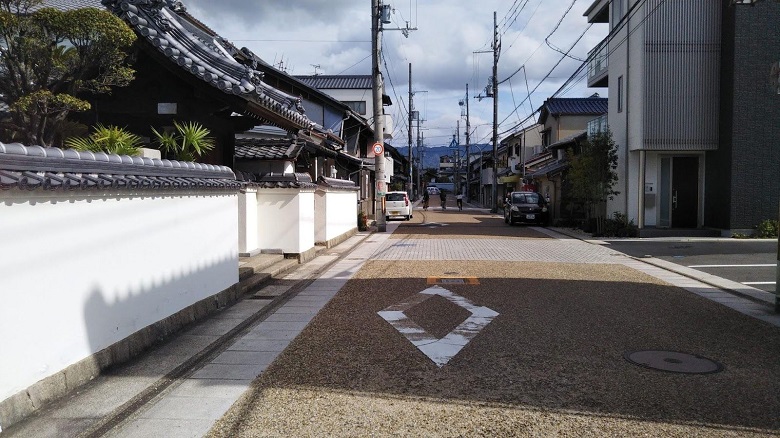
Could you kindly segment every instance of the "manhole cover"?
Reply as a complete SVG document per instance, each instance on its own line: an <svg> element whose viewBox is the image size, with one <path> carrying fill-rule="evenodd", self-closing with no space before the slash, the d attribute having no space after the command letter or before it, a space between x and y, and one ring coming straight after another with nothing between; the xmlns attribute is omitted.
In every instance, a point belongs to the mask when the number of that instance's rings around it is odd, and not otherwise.
<svg viewBox="0 0 780 438"><path fill-rule="evenodd" d="M653 369L677 373L696 374L702 374L715 373L723 370L722 365L712 360L696 355L687 353L672 351L647 350L627 353L624 356L626 360L637 365Z"/></svg>

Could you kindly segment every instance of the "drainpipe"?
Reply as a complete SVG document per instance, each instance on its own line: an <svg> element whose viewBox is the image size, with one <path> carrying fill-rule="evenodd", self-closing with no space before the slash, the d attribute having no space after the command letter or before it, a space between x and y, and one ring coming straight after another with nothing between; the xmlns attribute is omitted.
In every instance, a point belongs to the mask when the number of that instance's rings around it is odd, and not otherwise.
<svg viewBox="0 0 780 438"><path fill-rule="evenodd" d="M630 151L629 153L630 123L630 119L629 115L630 109L630 105L629 92L630 88L629 83L631 82L630 77L630 36L631 32L630 23L630 14L626 14L626 18L626 68L625 93L626 141L625 149L624 194L625 192L624 198L625 206L624 210L628 216L629 211L628 207L629 203L629 159Z"/></svg>
<svg viewBox="0 0 780 438"><path fill-rule="evenodd" d="M644 193L645 181L646 177L645 173L646 151L641 149L639 152L639 179L638 202L638 229L644 229L645 210Z"/></svg>

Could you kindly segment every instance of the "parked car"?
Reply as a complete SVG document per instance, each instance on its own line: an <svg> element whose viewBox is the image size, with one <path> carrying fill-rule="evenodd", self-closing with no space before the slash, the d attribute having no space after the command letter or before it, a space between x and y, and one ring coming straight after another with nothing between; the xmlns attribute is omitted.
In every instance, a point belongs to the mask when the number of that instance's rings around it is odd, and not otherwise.
<svg viewBox="0 0 780 438"><path fill-rule="evenodd" d="M549 218L549 211L547 202L543 196L535 192L527 192L517 191L510 193L507 197L507 203L504 208L504 217L505 223L512 225L516 223L530 223L542 225L547 225Z"/></svg>
<svg viewBox="0 0 780 438"><path fill-rule="evenodd" d="M392 192L387 192L385 196L385 200L386 220L389 221L391 217L403 217L406 221L410 220L413 216L411 203L406 192L400 191L396 191Z"/></svg>
<svg viewBox="0 0 780 438"><path fill-rule="evenodd" d="M432 196L437 196L440 194L440 190L438 187L434 186L430 186L425 189L427 190L429 195Z"/></svg>

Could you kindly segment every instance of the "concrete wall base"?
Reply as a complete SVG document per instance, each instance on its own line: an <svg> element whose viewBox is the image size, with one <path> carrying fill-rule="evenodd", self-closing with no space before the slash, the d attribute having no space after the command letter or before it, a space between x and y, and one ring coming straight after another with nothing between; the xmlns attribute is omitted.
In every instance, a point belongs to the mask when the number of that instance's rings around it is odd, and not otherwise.
<svg viewBox="0 0 780 438"><path fill-rule="evenodd" d="M285 253L285 258L293 258L297 259L300 264L305 263L315 258L317 254L317 250L316 246L303 252L294 254L292 253Z"/></svg>
<svg viewBox="0 0 780 438"><path fill-rule="evenodd" d="M345 241L356 234L358 231L357 227L356 227L336 237L324 242L315 242L315 245L323 246L326 248L331 248Z"/></svg>
<svg viewBox="0 0 780 438"><path fill-rule="evenodd" d="M0 431L24 419L46 404L66 395L71 391L87 383L96 377L103 371L111 367L119 365L140 354L187 326L214 314L224 308L240 300L254 285L247 282L236 284L212 296L199 301L162 320L148 326L96 353L35 384L0 402Z"/></svg>

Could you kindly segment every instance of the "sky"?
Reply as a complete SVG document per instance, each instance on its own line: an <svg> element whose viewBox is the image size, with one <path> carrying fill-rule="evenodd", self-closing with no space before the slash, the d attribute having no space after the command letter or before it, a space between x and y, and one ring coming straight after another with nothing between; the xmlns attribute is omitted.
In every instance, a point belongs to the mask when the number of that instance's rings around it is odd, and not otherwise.
<svg viewBox="0 0 780 438"><path fill-rule="evenodd" d="M493 98L480 99L492 73L493 12L497 17L501 49L498 65L499 88L498 103L499 139L534 121L528 116L564 85L580 66L587 55L608 33L608 24L589 25L583 14L593 0L383 0L393 8L392 24L386 24L382 33L382 65L386 93L394 104L384 109L394 119L394 146L408 145L409 67L411 62L414 106L421 118L420 131L426 146L449 145L460 121L460 143L465 144L465 106L458 105L465 97L468 83L471 143L489 143L492 134ZM268 62L294 75L329 74L371 74L371 0L182 0L189 12L238 47L246 47ZM566 85L557 97L586 97L596 93L607 98L607 88L587 88L587 81L581 73ZM407 37L397 28L412 28ZM417 122L412 135L416 142Z"/></svg>

